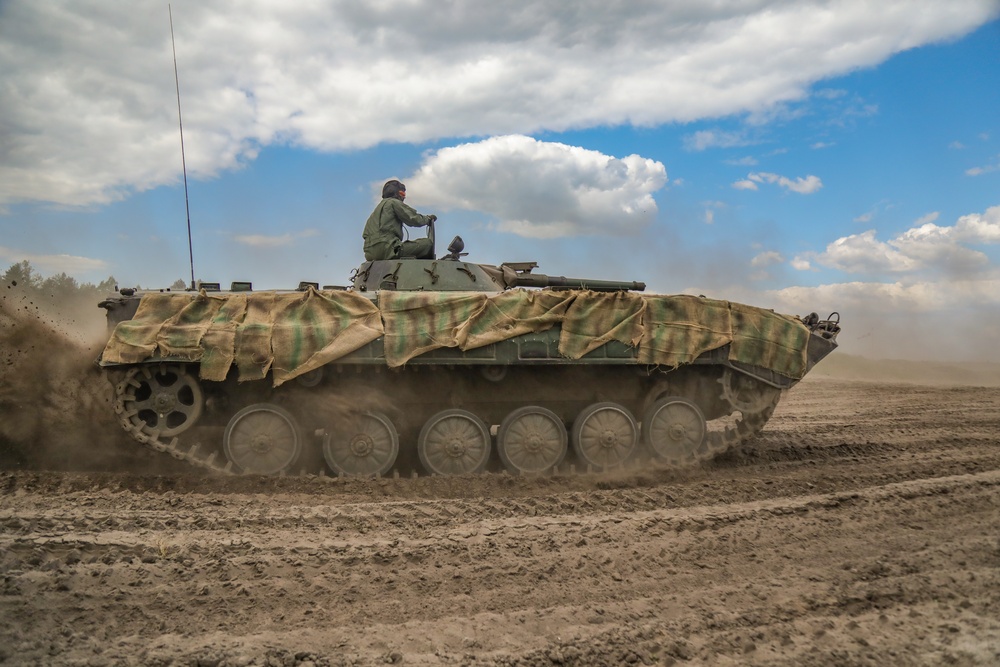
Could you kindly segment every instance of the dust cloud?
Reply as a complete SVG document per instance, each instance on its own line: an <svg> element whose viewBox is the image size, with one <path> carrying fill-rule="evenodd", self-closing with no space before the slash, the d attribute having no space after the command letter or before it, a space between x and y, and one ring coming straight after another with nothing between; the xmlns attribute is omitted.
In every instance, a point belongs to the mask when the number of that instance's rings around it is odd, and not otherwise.
<svg viewBox="0 0 1000 667"><path fill-rule="evenodd" d="M149 466L148 458L122 431L115 418L112 405L112 387L95 363L102 347L91 332L83 333L72 318L60 320L58 310L41 307L14 283L4 286L0 302L0 467L55 470L106 470L124 465ZM74 303L69 311L75 312L83 305ZM88 304L96 311L96 304Z"/></svg>

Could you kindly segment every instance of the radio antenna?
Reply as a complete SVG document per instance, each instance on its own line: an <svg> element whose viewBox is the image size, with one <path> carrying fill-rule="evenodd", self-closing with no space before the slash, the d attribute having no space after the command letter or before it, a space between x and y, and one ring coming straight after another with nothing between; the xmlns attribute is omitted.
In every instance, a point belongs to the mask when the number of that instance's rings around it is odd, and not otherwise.
<svg viewBox="0 0 1000 667"><path fill-rule="evenodd" d="M182 168L185 197L185 205L187 221L187 230L189 246L191 289L195 289L195 277L193 259L193 249L191 227L191 221L189 203L184 144L179 83L172 19L172 11L171 6L168 2L168 11L170 27L176 90L182 162Z"/></svg>

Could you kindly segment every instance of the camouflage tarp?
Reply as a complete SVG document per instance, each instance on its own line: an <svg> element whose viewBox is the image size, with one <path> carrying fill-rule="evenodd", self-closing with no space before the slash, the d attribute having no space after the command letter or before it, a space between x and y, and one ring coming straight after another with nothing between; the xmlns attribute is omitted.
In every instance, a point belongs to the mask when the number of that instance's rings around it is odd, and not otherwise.
<svg viewBox="0 0 1000 667"><path fill-rule="evenodd" d="M684 295L651 297L643 298L646 306L638 357L640 362L646 364L658 364L673 367L689 363L703 353L723 346L733 340L732 322L728 302Z"/></svg>
<svg viewBox="0 0 1000 667"><path fill-rule="evenodd" d="M799 320L756 307L686 295L642 295L631 292L556 291L512 290L500 294L382 291L379 295L379 306L385 327L385 356L389 367L399 366L424 353L447 346L468 350L529 332L540 332L560 325L559 355L576 360L613 339L636 348L639 363L672 367L689 363L705 352L730 344L729 360L770 369L798 380L805 374L808 330Z"/></svg>
<svg viewBox="0 0 1000 667"><path fill-rule="evenodd" d="M221 380L226 377L233 362L238 366L240 380L262 379L272 369L275 386L355 351L384 333L378 309L370 300L350 292L321 292L311 289L305 292L287 293L263 292L209 295L203 291L198 294L158 293L143 295L134 318L117 326L102 356L104 363L134 363L161 357L201 362L200 377L210 380Z"/></svg>
<svg viewBox="0 0 1000 667"><path fill-rule="evenodd" d="M636 349L638 363L674 367L689 363L703 353L730 344L729 360L769 369L797 380L805 374L809 330L797 319L751 306L691 296L642 295L630 292L513 290L497 294L479 293L380 291L377 305L355 292L310 290L299 293L258 292L214 295L170 293L144 295L134 318L118 325L102 356L105 363L135 363L159 357L201 362L201 378L221 381L235 362L241 380L263 379L271 369L275 386L346 355L383 336L386 365L400 367L418 355L440 348L474 349L521 335L560 327L559 355L574 360L613 340Z"/></svg>
<svg viewBox="0 0 1000 667"><path fill-rule="evenodd" d="M497 294L471 293L382 291L379 295L379 305L385 328L385 355L389 367L401 366L414 357L438 348L449 347L470 350L527 333L545 331L564 321L567 310L577 297L571 292L515 290Z"/></svg>

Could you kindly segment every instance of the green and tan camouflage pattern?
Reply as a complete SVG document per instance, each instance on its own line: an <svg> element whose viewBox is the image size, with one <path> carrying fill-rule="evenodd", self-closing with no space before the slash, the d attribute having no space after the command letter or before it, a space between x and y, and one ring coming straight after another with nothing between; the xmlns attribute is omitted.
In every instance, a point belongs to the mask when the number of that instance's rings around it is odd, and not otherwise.
<svg viewBox="0 0 1000 667"><path fill-rule="evenodd" d="M383 329L377 306L370 300L352 292L310 290L290 293L267 292L214 294L155 293L143 295L134 318L117 325L102 355L102 362L110 364L135 364L154 358L166 358L200 362L200 378L219 381L226 379L233 362L238 367L240 380L260 380L272 371L275 386L336 360L383 336Z"/></svg>
<svg viewBox="0 0 1000 667"><path fill-rule="evenodd" d="M559 355L573 361L614 340L636 349L636 363L674 367L693 362L699 355L729 344L729 360L767 369L796 380L807 371L806 352L810 331L796 318L741 304L685 295L646 295L630 292L596 292L584 290L511 290L499 293L380 291L377 303L353 291L319 291L311 288L301 293L267 292L211 294L155 293L143 295L134 318L117 325L102 355L103 364L132 364L160 358L198 362L202 379L223 381L235 363L241 380L263 380L271 370L275 386L341 358L384 336L385 364L396 368L423 354L441 348L474 349L523 335L560 327Z"/></svg>

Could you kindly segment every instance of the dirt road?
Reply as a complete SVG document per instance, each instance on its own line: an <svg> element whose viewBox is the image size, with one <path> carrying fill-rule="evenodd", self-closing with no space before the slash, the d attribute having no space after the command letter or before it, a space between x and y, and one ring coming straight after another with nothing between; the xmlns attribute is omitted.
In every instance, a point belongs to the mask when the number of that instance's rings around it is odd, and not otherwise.
<svg viewBox="0 0 1000 667"><path fill-rule="evenodd" d="M614 474L520 480L501 474L472 479L425 478L376 480L220 478L194 472L181 474L0 472L0 658L10 664L243 665L621 665L996 665L1000 654L1000 389L807 380L786 395L765 432L739 455L684 473L643 469Z"/></svg>

